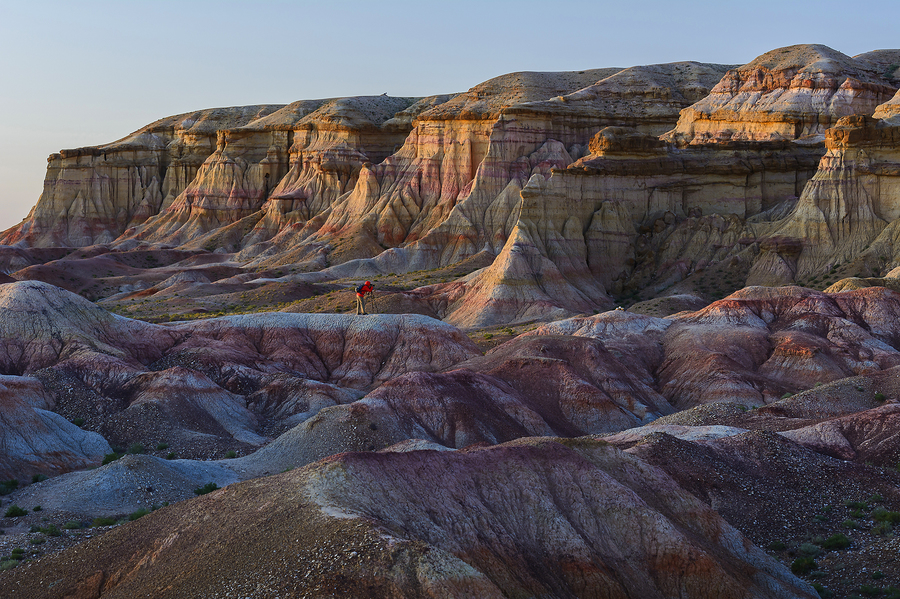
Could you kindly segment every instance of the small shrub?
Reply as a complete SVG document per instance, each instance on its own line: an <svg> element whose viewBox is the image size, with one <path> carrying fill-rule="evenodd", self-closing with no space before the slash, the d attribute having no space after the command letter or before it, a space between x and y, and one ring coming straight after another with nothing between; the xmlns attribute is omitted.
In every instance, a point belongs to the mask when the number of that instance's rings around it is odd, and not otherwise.
<svg viewBox="0 0 900 599"><path fill-rule="evenodd" d="M114 518L106 517L97 517L92 521L92 526L96 527L103 526L110 526L116 524L116 520Z"/></svg>
<svg viewBox="0 0 900 599"><path fill-rule="evenodd" d="M847 507L856 510L868 510L869 506L865 502L857 501L852 501L848 500L843 503Z"/></svg>
<svg viewBox="0 0 900 599"><path fill-rule="evenodd" d="M9 494L18 488L19 482L17 479L11 479L4 481L0 481L0 496L4 496Z"/></svg>
<svg viewBox="0 0 900 599"><path fill-rule="evenodd" d="M81 522L77 521L67 521L63 526L64 529L69 530L77 530L83 528Z"/></svg>
<svg viewBox="0 0 900 599"><path fill-rule="evenodd" d="M858 519L863 518L865 517L865 513L860 510L856 509L858 510L852 510L849 515L853 518Z"/></svg>
<svg viewBox="0 0 900 599"><path fill-rule="evenodd" d="M0 561L0 571L5 571L10 570L18 565L19 561L12 559Z"/></svg>
<svg viewBox="0 0 900 599"><path fill-rule="evenodd" d="M817 546L811 543L803 543L799 548L800 553L806 556L817 557L821 553L821 549Z"/></svg>
<svg viewBox="0 0 900 599"><path fill-rule="evenodd" d="M143 444L139 443L135 443L129 447L127 453L132 455L139 454L143 454L145 451Z"/></svg>
<svg viewBox="0 0 900 599"><path fill-rule="evenodd" d="M884 497L877 493L875 493L868 499L868 503L880 503L884 501Z"/></svg>
<svg viewBox="0 0 900 599"><path fill-rule="evenodd" d="M46 542L46 538L42 537L38 537L30 540L30 544L34 545L38 545L42 544Z"/></svg>
<svg viewBox="0 0 900 599"><path fill-rule="evenodd" d="M892 524L896 524L900 523L900 512L890 511L882 507L877 507L872 511L871 516L876 522L887 522Z"/></svg>
<svg viewBox="0 0 900 599"><path fill-rule="evenodd" d="M867 585L863 585L856 590L863 595L869 597L875 597L883 594L884 590L880 588Z"/></svg>
<svg viewBox="0 0 900 599"><path fill-rule="evenodd" d="M815 561L812 557L799 557L791 563L791 572L798 575L805 575L814 570L817 565Z"/></svg>
<svg viewBox="0 0 900 599"><path fill-rule="evenodd" d="M786 392L779 398L782 399L786 399L792 397L794 394L791 392Z"/></svg>
<svg viewBox="0 0 900 599"><path fill-rule="evenodd" d="M822 543L823 548L827 550L835 550L844 549L850 546L852 542L844 533L838 533L831 536Z"/></svg>
<svg viewBox="0 0 900 599"><path fill-rule="evenodd" d="M85 423L85 419L83 418L76 418L72 420L73 424L79 427L83 426Z"/></svg>
<svg viewBox="0 0 900 599"><path fill-rule="evenodd" d="M829 590L825 587L819 583L813 583L812 585L813 587L819 595L821 599L830 599L834 594Z"/></svg>
<svg viewBox="0 0 900 599"><path fill-rule="evenodd" d="M486 333L482 336L485 340L489 340L493 338L494 335L491 333Z"/></svg>
<svg viewBox="0 0 900 599"><path fill-rule="evenodd" d="M42 532L47 535L53 537L58 537L62 535L62 533L56 525L51 523L46 528L42 529Z"/></svg>
<svg viewBox="0 0 900 599"><path fill-rule="evenodd" d="M41 528L37 525L32 525L29 529L29 533L36 533L41 532Z"/></svg>
<svg viewBox="0 0 900 599"><path fill-rule="evenodd" d="M767 548L773 551L780 551L785 549L786 547L785 543L779 540L777 540L770 543Z"/></svg>
<svg viewBox="0 0 900 599"><path fill-rule="evenodd" d="M207 494L218 489L219 488L217 484L213 482L210 482L205 485L194 490L194 492L197 496Z"/></svg>
<svg viewBox="0 0 900 599"><path fill-rule="evenodd" d="M856 529L859 527L857 522L856 521L851 519L848 519L842 522L842 526L849 529Z"/></svg>
<svg viewBox="0 0 900 599"><path fill-rule="evenodd" d="M49 477L43 474L35 474L32 478L31 482L34 484L39 483L48 479Z"/></svg>
<svg viewBox="0 0 900 599"><path fill-rule="evenodd" d="M871 578L875 580L877 580L881 579L885 577L884 573L880 571L876 571L872 573Z"/></svg>
<svg viewBox="0 0 900 599"><path fill-rule="evenodd" d="M166 443L164 442L157 444L156 450L158 451L162 451L168 448L170 446Z"/></svg>
<svg viewBox="0 0 900 599"><path fill-rule="evenodd" d="M172 460L176 459L176 455L174 452L170 452L166 455L166 459L168 460Z"/></svg>
<svg viewBox="0 0 900 599"><path fill-rule="evenodd" d="M857 387L856 385L856 390L861 392L865 390L865 389L862 385L858 385Z"/></svg>
<svg viewBox="0 0 900 599"><path fill-rule="evenodd" d="M230 450L225 454L225 458L228 459L236 458L237 454L234 450Z"/></svg>
<svg viewBox="0 0 900 599"><path fill-rule="evenodd" d="M881 402L885 401L885 396L884 394L880 392L876 392L874 395L874 399L879 402Z"/></svg>
<svg viewBox="0 0 900 599"><path fill-rule="evenodd" d="M27 514L27 510L25 510L17 505L13 504L7 510L4 517L18 517L23 516Z"/></svg>
<svg viewBox="0 0 900 599"><path fill-rule="evenodd" d="M880 522L871 528L871 533L878 536L886 536L892 533L893 527L891 523L887 522Z"/></svg>
<svg viewBox="0 0 900 599"><path fill-rule="evenodd" d="M134 521L150 513L150 511L145 508L142 508L132 513L128 517L129 521Z"/></svg>
<svg viewBox="0 0 900 599"><path fill-rule="evenodd" d="M43 511L42 510L42 506L38 505L37 505L33 507L32 511L37 512Z"/></svg>
<svg viewBox="0 0 900 599"><path fill-rule="evenodd" d="M123 456L116 452L105 455L102 461L102 465L106 465L121 458Z"/></svg>

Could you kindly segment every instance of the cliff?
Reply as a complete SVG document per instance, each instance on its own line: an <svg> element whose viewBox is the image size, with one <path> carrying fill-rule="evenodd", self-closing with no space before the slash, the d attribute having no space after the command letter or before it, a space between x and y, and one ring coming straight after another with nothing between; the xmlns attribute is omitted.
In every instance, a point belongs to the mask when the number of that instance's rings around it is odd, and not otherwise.
<svg viewBox="0 0 900 599"><path fill-rule="evenodd" d="M704 99L684 111L675 129L665 137L679 145L715 143L734 140L790 140L811 138L821 140L825 130L835 124L839 118L856 114L871 115L877 106L888 100L897 89L897 81L886 77L883 63L897 56L898 51L883 51L862 55L856 60L823 45L797 45L771 51L743 66L729 71Z"/></svg>
<svg viewBox="0 0 900 599"><path fill-rule="evenodd" d="M9 245L18 243L42 247L60 246L79 247L111 242L129 228L138 225L168 207L193 181L206 158L216 149L218 131L232 127L238 127L280 109L277 104L195 111L159 120L116 142L101 146L64 150L49 157L43 192L37 203L23 223L4 232L0 238L0 242Z"/></svg>
<svg viewBox="0 0 900 599"><path fill-rule="evenodd" d="M792 239L803 249L791 259L797 280L850 263L856 263L854 270L861 276L884 276L900 259L900 249L896 242L900 216L900 126L898 117L898 94L874 111L879 119L861 115L842 118L826 134L827 152L820 162L816 174L803 191L795 211L775 227L772 235L784 239Z"/></svg>

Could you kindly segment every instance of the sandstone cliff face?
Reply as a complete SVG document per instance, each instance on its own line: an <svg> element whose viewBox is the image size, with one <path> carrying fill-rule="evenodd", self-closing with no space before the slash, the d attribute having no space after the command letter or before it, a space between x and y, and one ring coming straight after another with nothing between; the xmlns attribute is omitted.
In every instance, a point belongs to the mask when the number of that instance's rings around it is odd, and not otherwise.
<svg viewBox="0 0 900 599"><path fill-rule="evenodd" d="M5 244L22 243L33 246L58 246L81 247L113 241L128 228L138 225L167 207L194 179L200 166L215 149L218 130L240 126L280 109L278 104L203 110L162 119L135 132L119 141L101 146L64 150L49 157L43 192L32 211L22 224L6 231L0 239Z"/></svg>
<svg viewBox="0 0 900 599"><path fill-rule="evenodd" d="M270 222L263 223L250 240L265 239L273 234L272 228L294 223L287 221L278 221L276 217L299 211L296 216L308 218L320 211L339 195L355 176L363 162L382 159L401 143L408 131L400 120L385 124L399 111L408 108L415 99L379 96L296 102L241 127L219 130L216 150L207 158L197 175L167 210L138 229L126 233L126 238L200 247L207 245L237 247L263 215L260 211L271 193L276 203L268 208ZM238 229L219 234L219 239L208 240L204 235L240 222ZM315 189L325 189L325 197L316 198ZM251 221L240 221L255 214Z"/></svg>
<svg viewBox="0 0 900 599"><path fill-rule="evenodd" d="M491 80L419 116L417 126L402 150L375 169L372 177L361 181L343 204L338 205L319 233L331 236L364 237L387 247L406 246L380 256L369 268L373 271L418 270L454 263L485 250L497 254L513 230L519 193L533 174L548 175L551 168L563 168L582 155L599 125L627 123L658 134L675 115L724 71L724 66L677 63L630 69L617 73L618 69L563 73L518 73Z"/></svg>
<svg viewBox="0 0 900 599"><path fill-rule="evenodd" d="M704 99L684 111L676 128L666 138L681 145L715 143L739 140L789 140L821 137L839 118L855 114L871 115L877 106L891 98L897 87L895 80L885 78L876 54L856 60L823 45L799 45L774 50L737 69L731 70Z"/></svg>
<svg viewBox="0 0 900 599"><path fill-rule="evenodd" d="M827 154L822 158L815 176L804 189L796 208L785 220L771 229L773 237L794 240L802 249L793 259L797 279L853 261L869 262L865 269L871 277L886 274L900 257L895 240L900 210L900 127L896 116L897 96L876 111L882 120L861 116L844 117L826 135Z"/></svg>
<svg viewBox="0 0 900 599"><path fill-rule="evenodd" d="M493 265L470 278L433 291L432 296L442 300L446 320L461 326L482 326L503 322L526 321L544 314L545 319L611 307L611 295L649 287L656 292L677 282L699 267L725 260L745 251L758 237L747 219L796 199L813 172L821 154L818 149L783 144L733 144L729 147L673 149L656 139L626 128L606 127L590 140L590 154L563 169L552 169L549 179L535 174L521 192L516 225Z"/></svg>

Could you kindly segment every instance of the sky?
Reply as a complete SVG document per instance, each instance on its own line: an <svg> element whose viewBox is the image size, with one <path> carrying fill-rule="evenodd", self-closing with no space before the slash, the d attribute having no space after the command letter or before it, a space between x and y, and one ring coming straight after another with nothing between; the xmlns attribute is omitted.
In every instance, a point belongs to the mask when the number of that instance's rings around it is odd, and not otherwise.
<svg viewBox="0 0 900 599"><path fill-rule="evenodd" d="M47 155L63 149L108 143L162 117L204 108L258 104L286 104L296 100L361 95L421 96L464 91L487 79L514 71L562 71L690 60L741 65L774 48L803 43L822 43L851 56L876 49L900 48L895 0L872 0L849 7L845 0L759 0L738 3L731 0L645 0L641 2L496 0L341 1L131 0L0 0L0 231L21 222L41 195Z"/></svg>

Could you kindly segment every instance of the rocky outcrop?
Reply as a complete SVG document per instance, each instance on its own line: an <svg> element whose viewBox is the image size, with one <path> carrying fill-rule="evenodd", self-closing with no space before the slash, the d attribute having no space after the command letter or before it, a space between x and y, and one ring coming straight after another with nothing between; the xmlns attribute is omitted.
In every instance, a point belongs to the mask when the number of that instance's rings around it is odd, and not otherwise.
<svg viewBox="0 0 900 599"><path fill-rule="evenodd" d="M359 319L352 316L275 313L232 317L162 326L115 316L80 297L47 284L31 281L0 286L0 305L5 315L0 332L0 368L13 379L34 373L46 391L49 404L32 406L41 410L52 410L70 420L81 419L89 430L98 431L119 448L139 443L149 450L162 444L179 456L214 457L232 451L247 453L270 440L270 436L315 415L320 408L357 400L366 390L410 371L436 371L479 354L475 347L459 330L427 317L414 315L385 315ZM87 435L55 414L44 415L28 412L32 428L54 426L58 435L80 438ZM66 463L96 459L96 452L65 459ZM1 434L16 435L11 420ZM63 469L49 458L47 472Z"/></svg>
<svg viewBox="0 0 900 599"><path fill-rule="evenodd" d="M689 148L675 151L653 138L625 128L608 127L595 134L590 144L591 154L562 169L553 169L549 178L535 174L521 192L516 225L494 263L473 277L431 292L445 308L444 318L460 326L482 326L499 323L555 318L612 307L611 294L620 295L628 289L647 289L655 293L678 282L696 270L741 254L756 241L756 233L747 219L797 198L821 157L818 149L779 144L733 145L728 148Z"/></svg>
<svg viewBox="0 0 900 599"><path fill-rule="evenodd" d="M874 56L856 60L823 45L797 45L771 51L743 66L732 70L715 86L707 97L683 111L676 128L665 137L679 145L716 143L745 140L762 141L822 138L826 130L843 117L857 114L872 115L878 105L887 101L898 90L894 80L885 78L883 69L879 68Z"/></svg>
<svg viewBox="0 0 900 599"><path fill-rule="evenodd" d="M301 470L227 488L150 515L66 553L6 574L5 585L21 597L63 597L84 589L110 597L153 595L159 597L211 596L225 589L245 594L264 587L291 595L490 597L517 595L674 597L759 598L815 597L814 590L748 542L706 505L683 491L659 470L602 443L584 442L566 445L540 440L461 453L425 451L376 454L346 454ZM223 559L235 552L238 543L245 560ZM61 581L49 589L38 581L50 578ZM298 575L296 564L303 563L304 575Z"/></svg>
<svg viewBox="0 0 900 599"><path fill-rule="evenodd" d="M391 120L397 112L408 108L416 99L375 96L297 102L238 128L220 130L216 149L206 160L195 178L166 211L134 231L128 231L124 237L194 247L240 247L252 229L248 242L268 240L279 228L307 220L325 209L355 181L362 163L384 159L409 133L404 120ZM265 208L266 221L261 223L263 204L271 197L271 201Z"/></svg>
<svg viewBox="0 0 900 599"><path fill-rule="evenodd" d="M52 411L55 405L38 380L26 377L0 376L0 479L5 480L13 479L26 480L37 474L52 475L99 465L104 455L112 451L108 443L97 433L83 430Z"/></svg>
<svg viewBox="0 0 900 599"><path fill-rule="evenodd" d="M661 132L664 122L673 122L677 112L724 71L724 66L677 63L624 70L612 69L565 73L516 73L491 80L417 116L417 126L401 150L373 171L371 178L361 182L343 204L337 206L320 232L330 239L337 234L346 244L359 236L390 248L405 246L382 254L370 267L371 272L424 269L454 263L486 250L496 254L514 229L519 193L533 174L549 175L550 168L562 168L581 156L598 126L628 124L646 131Z"/></svg>
<svg viewBox="0 0 900 599"><path fill-rule="evenodd" d="M165 209L188 187L203 163L216 148L218 131L241 126L280 109L280 104L202 110L161 119L116 142L100 146L64 150L49 157L43 192L37 203L23 223L4 232L0 239L1 243L48 247L57 246L81 247L111 242L129 228L136 226Z"/></svg>
<svg viewBox="0 0 900 599"><path fill-rule="evenodd" d="M900 124L894 114L893 103L886 104L876 112L883 120L862 116L843 117L826 134L827 153L820 162L817 173L805 188L795 210L779 225L772 235L798 241L803 250L793 259L797 279L811 276L839 265L856 261L861 264L856 270L871 276L885 275L900 258L900 251L896 243L900 205L896 200L900 191Z"/></svg>
<svg viewBox="0 0 900 599"><path fill-rule="evenodd" d="M774 402L782 395L848 376L880 372L900 364L900 338L892 315L900 309L897 293L876 287L832 295L794 287L772 288L750 287L696 312L680 313L664 319L616 310L591 317L574 318L541 326L527 335L562 334L595 338L639 379L647 382L677 409L725 400L751 406Z"/></svg>

